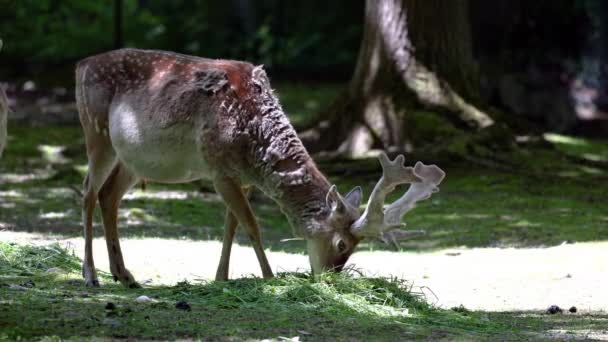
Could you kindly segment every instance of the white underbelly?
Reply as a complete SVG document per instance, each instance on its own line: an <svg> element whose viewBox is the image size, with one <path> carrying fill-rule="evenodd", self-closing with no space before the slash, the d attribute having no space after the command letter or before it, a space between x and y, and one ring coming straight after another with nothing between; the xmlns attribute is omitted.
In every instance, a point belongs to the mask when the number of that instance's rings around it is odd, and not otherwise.
<svg viewBox="0 0 608 342"><path fill-rule="evenodd" d="M204 178L212 178L209 168L203 157L200 137L196 135L196 125L188 124L177 124L167 128L160 128L156 122L147 119L146 115L136 115L127 105L119 105L111 110L109 118L109 132L112 144L121 162L139 177L158 182L175 183L186 182Z"/></svg>

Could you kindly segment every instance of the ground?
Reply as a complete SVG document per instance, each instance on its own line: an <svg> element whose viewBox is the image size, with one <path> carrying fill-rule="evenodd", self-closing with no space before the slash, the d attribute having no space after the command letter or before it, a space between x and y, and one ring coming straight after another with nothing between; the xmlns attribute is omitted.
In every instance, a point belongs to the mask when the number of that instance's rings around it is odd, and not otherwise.
<svg viewBox="0 0 608 342"><path fill-rule="evenodd" d="M83 251L79 193L86 160L80 127L74 125L34 127L14 124L9 128L9 147L0 166L0 339L52 337L76 339L89 337L156 339L195 338L223 340L257 339L352 340L365 336L377 340L413 339L484 340L491 339L508 340L570 338L608 339L608 295L604 289L608 278L608 212L604 209L608 197L603 186L608 179L608 143L559 135L545 135L549 143L523 147L496 163L480 165L449 160L440 165L448 173L440 192L404 217L410 228L427 230L426 236L404 243L400 251L393 251L376 241L364 243L352 257L350 274L314 280L309 277L303 241L293 241L289 226L274 204L259 193L252 194L254 209L260 220L270 261L279 278L268 281L253 277L261 273L245 236L239 235L233 258L230 283L213 282L222 233L223 205L206 182L170 186L151 184L143 191L139 186L127 195L120 209L121 242L127 266L144 286L142 290L126 290L113 283L107 273L102 273L101 289L85 289L78 270ZM380 172L376 161L318 161L343 192L360 184L368 195ZM303 86L278 87L288 113L303 107L294 117L296 123L305 125L307 116L338 90L319 88L302 100ZM95 263L102 272L108 272L106 246L100 237L94 241ZM545 312L550 305L557 305L565 311L551 316ZM175 303L184 300L192 310L177 310ZM97 216L95 235L104 236ZM147 295L151 300L137 303L137 296ZM567 312L574 305L577 313Z"/></svg>

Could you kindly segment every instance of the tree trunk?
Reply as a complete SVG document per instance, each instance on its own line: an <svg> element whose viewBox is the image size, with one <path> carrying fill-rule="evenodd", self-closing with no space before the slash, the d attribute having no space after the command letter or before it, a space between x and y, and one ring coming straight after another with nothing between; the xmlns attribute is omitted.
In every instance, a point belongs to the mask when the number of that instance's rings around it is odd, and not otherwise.
<svg viewBox="0 0 608 342"><path fill-rule="evenodd" d="M311 151L336 150L346 155L359 156L376 147L386 149L409 150L413 143L410 135L415 128L408 118L408 112L422 108L435 108L450 114L449 119L477 128L492 125L492 119L478 110L471 103L478 101L478 85L476 65L473 59L468 14L468 0L366 0L365 28L356 68L347 89L324 114L325 120L316 127L303 133L302 138Z"/></svg>

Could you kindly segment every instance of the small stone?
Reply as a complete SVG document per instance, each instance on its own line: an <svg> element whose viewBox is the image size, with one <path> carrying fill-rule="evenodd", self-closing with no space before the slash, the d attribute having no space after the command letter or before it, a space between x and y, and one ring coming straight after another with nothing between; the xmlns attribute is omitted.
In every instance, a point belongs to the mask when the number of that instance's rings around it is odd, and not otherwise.
<svg viewBox="0 0 608 342"><path fill-rule="evenodd" d="M571 313L575 313L577 312L577 308L575 306L571 306L573 307L570 307L569 312Z"/></svg>
<svg viewBox="0 0 608 342"><path fill-rule="evenodd" d="M148 296L143 295L138 297L134 300L138 303L151 303L156 302L155 300L148 297Z"/></svg>
<svg viewBox="0 0 608 342"><path fill-rule="evenodd" d="M24 291L29 289L23 286L14 284L10 284L9 287L9 289L13 290Z"/></svg>
<svg viewBox="0 0 608 342"><path fill-rule="evenodd" d="M108 302L105 307L105 310L107 310L111 311L116 309L116 307L114 303L110 302Z"/></svg>
<svg viewBox="0 0 608 342"><path fill-rule="evenodd" d="M189 311L191 310L191 308L189 304L185 301L178 301L175 305L176 308L180 310Z"/></svg>
<svg viewBox="0 0 608 342"><path fill-rule="evenodd" d="M61 269L57 267L52 267L48 269L44 272L49 273L57 273L61 271Z"/></svg>
<svg viewBox="0 0 608 342"><path fill-rule="evenodd" d="M549 314L553 314L562 313L563 311L559 306L555 305L551 305L547 310L546 312Z"/></svg>

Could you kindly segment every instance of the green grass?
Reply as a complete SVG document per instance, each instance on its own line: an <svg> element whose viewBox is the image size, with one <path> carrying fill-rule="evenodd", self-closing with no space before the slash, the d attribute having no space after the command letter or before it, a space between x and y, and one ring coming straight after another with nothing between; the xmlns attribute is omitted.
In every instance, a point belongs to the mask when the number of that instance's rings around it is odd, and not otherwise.
<svg viewBox="0 0 608 342"><path fill-rule="evenodd" d="M426 298L407 282L397 279L360 277L354 272L314 279L307 274L292 273L280 274L274 279L245 278L227 282L180 283L170 287L151 287L135 290L128 290L116 285L105 284L102 288L92 289L84 288L79 277L79 260L68 251L54 245L43 247L23 246L0 242L0 339L16 340L53 336L61 339L106 338L132 338L155 339L200 338L207 340L233 340L274 338L299 336L302 340L357 340L364 338L375 340L416 340L421 339L478 340L496 339L507 340L519 340L541 333L548 328L589 324L585 316L563 322L535 313L497 314L474 312L461 308L450 310L438 309L427 303ZM186 301L191 307L190 311L178 310L174 304L179 301ZM134 299L144 295L154 300L150 303L139 303ZM11 289L10 285L26 284L22 290ZM45 271L52 266L60 270L50 273ZM115 309L107 310L108 302L114 303ZM101 275L105 281L110 281L108 275Z"/></svg>

